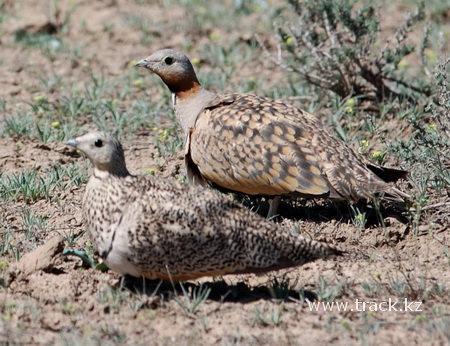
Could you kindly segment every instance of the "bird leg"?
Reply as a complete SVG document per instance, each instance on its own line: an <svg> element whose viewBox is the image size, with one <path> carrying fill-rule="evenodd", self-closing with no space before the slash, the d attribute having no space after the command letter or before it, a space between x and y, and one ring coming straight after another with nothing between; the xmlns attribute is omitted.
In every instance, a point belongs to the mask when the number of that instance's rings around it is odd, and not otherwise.
<svg viewBox="0 0 450 346"><path fill-rule="evenodd" d="M269 219L276 215L278 208L281 202L281 196L276 196L268 200L269 204L269 210L267 215L266 218Z"/></svg>

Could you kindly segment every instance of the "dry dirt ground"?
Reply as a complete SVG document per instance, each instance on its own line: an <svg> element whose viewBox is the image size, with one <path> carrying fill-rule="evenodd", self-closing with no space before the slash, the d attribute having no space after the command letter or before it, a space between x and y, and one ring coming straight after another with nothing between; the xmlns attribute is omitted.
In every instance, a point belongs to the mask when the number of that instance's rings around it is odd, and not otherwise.
<svg viewBox="0 0 450 346"><path fill-rule="evenodd" d="M0 341L6 344L192 344L442 344L450 342L450 269L449 234L445 224L432 225L423 220L416 235L405 214L388 207L382 210L385 226L380 228L376 213L368 209L370 216L367 228L356 228L346 206L321 203L286 205L280 222L316 239L329 241L348 251L344 257L325 261L318 261L295 269L262 276L245 275L208 278L173 287L169 284L125 278L111 272L103 272L84 266L80 259L62 255L62 248L89 249L89 238L84 232L80 207L84 186L69 185L68 189L56 189L51 197L29 201L0 199L2 257L0 261ZM28 112L41 96L52 102L58 102L75 88L82 90L92 81L91 76L101 76L108 83L129 83L132 90L120 102L123 110L137 97L150 104L160 102L164 89L153 75L139 76L131 64L163 46L190 50L190 55L200 57L208 45L216 45L218 41L243 42L258 30L258 13L251 13L241 27L220 28L199 26L194 18L209 10L199 6L183 7L169 1L147 1L104 0L100 1L6 1L3 9L0 40L0 99L3 103L0 121ZM43 174L50 168L75 163L86 167L86 160L58 141L44 143L36 138L16 135L0 138L0 173L16 173L36 168ZM143 174L145 170L154 169L159 176L175 179L183 176L183 150L160 156L154 138L158 132L147 126L139 126L134 132L124 135L127 162L132 173ZM71 13L70 23L60 35L68 50L56 53L17 43L14 37L20 30L32 33L52 31L51 25L62 24L66 13ZM267 84L275 84L284 74L259 56L250 70L237 68L232 79L241 80L253 74L267 77ZM27 209L47 220L44 229L36 229L30 237L23 222ZM328 311L322 305L315 312L308 302L328 302L348 304L345 308ZM79 134L95 127L86 113L76 121ZM132 18L147 18L151 24L146 33L129 23ZM171 120L158 114L156 125L163 128L171 126ZM35 120L46 116L45 112L31 112ZM195 298L208 288L210 292L206 299ZM201 67L206 74L212 67L206 61ZM169 109L169 98L165 95L164 111ZM389 301L398 303L387 311Z"/></svg>

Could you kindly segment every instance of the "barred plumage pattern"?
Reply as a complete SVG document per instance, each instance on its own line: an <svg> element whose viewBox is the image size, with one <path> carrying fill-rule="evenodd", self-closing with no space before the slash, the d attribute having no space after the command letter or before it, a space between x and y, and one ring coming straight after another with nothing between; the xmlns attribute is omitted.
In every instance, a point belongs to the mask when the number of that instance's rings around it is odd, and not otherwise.
<svg viewBox="0 0 450 346"><path fill-rule="evenodd" d="M103 132L94 132L69 141L68 144L84 152L93 164L94 172L87 185L83 203L83 210L86 228L91 234L94 246L110 268L119 273L178 281L192 279L199 277L239 273L263 272L300 265L318 258L341 254L335 247L300 236L282 228L208 189L150 176L132 176L126 169L122 147L114 137Z"/></svg>

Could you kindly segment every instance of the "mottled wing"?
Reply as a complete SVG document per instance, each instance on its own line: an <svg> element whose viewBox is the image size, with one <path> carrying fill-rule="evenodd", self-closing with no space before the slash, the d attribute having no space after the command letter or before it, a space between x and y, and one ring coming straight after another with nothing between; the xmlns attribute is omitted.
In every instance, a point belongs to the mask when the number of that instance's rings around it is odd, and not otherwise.
<svg viewBox="0 0 450 346"><path fill-rule="evenodd" d="M318 159L311 147L310 127L314 125L302 116L302 111L279 102L251 95L237 94L223 95L223 102L217 99L199 115L190 139L190 158L204 179L225 189L253 195L280 195L299 194L307 196L326 196L329 192L329 187L319 168ZM297 118L295 127L286 115Z"/></svg>
<svg viewBox="0 0 450 346"><path fill-rule="evenodd" d="M140 274L148 278L172 279L176 281L191 279L202 276L211 276L244 271L248 268L265 268L275 264L280 254L275 245L271 243L269 238L265 239L265 234L258 233L265 225L271 229L271 233L276 233L275 226L258 216L253 214L231 201L219 197L212 191L185 184L171 183L170 185L161 180L152 180L152 184L146 184L146 192L133 202L124 212L120 222L117 226L117 233L127 237L114 244L117 251L124 245L129 248L128 260ZM240 214L246 213L245 218Z"/></svg>
<svg viewBox="0 0 450 346"><path fill-rule="evenodd" d="M329 134L323 126L319 126L313 134L312 145L317 156L319 157L321 169L327 180L340 197L350 201L357 201L361 199L370 199L378 195L383 194L386 199L401 202L402 200L395 190L386 182L402 176L407 172L381 168L377 168L356 152L342 141Z"/></svg>
<svg viewBox="0 0 450 346"><path fill-rule="evenodd" d="M118 222L112 225L112 240L107 252L106 264L119 273L178 281L207 276L223 275L233 273L264 272L299 265L318 258L339 254L338 250L330 246L307 239L278 226L232 201L219 196L211 190L167 180L144 176L127 178L122 187L129 192L129 202L124 209Z"/></svg>

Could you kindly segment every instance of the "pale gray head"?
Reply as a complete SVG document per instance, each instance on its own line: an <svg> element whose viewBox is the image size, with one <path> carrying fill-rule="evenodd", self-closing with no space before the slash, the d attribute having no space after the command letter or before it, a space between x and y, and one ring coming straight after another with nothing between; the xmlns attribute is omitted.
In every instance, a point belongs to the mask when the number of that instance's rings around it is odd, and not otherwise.
<svg viewBox="0 0 450 346"><path fill-rule="evenodd" d="M200 87L200 84L197 78L193 67L188 57L184 54L178 51L170 49L163 49L154 53L148 57L138 62L136 66L141 67L145 67L159 76L173 93L181 92Z"/></svg>
<svg viewBox="0 0 450 346"><path fill-rule="evenodd" d="M109 174L119 176L125 176L129 175L126 167L123 149L119 141L111 135L105 132L92 132L68 141L66 144L71 146L83 152L90 160L94 167L94 173L103 176Z"/></svg>

